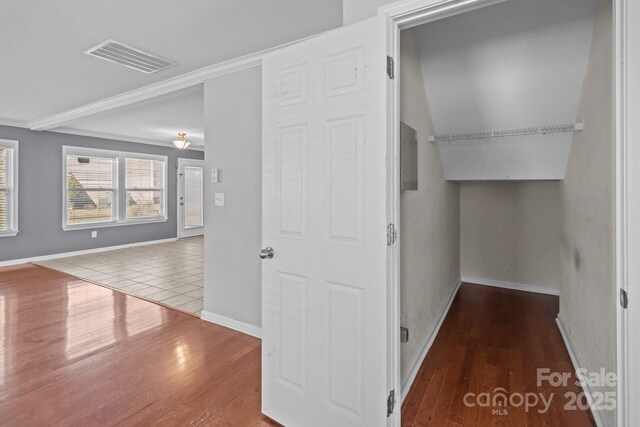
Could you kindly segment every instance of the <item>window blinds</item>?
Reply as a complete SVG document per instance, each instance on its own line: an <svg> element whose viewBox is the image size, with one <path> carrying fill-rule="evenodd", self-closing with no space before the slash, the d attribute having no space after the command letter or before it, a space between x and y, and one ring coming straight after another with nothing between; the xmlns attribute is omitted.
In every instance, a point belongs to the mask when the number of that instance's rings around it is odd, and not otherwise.
<svg viewBox="0 0 640 427"><path fill-rule="evenodd" d="M0 143L0 235L14 235L17 231L17 141L10 141L2 140Z"/></svg>
<svg viewBox="0 0 640 427"><path fill-rule="evenodd" d="M162 216L164 209L163 205L164 195L164 161L137 158L128 156L125 160L125 178L126 200L126 218L150 218Z"/></svg>
<svg viewBox="0 0 640 427"><path fill-rule="evenodd" d="M0 231L7 231L9 227L8 222L8 193L9 189L8 186L9 182L8 178L9 174L9 149L0 147Z"/></svg>
<svg viewBox="0 0 640 427"><path fill-rule="evenodd" d="M184 177L185 181L184 186L184 228L195 228L203 226L203 169L200 167L184 167Z"/></svg>
<svg viewBox="0 0 640 427"><path fill-rule="evenodd" d="M167 157L155 155L65 146L63 156L65 179L65 187L63 229L86 228L139 222L166 221L166 195L167 179L166 175Z"/></svg>
<svg viewBox="0 0 640 427"><path fill-rule="evenodd" d="M115 209L117 204L114 199L117 168L117 158L92 156L72 155L67 155L66 159L67 207L67 223L71 225L89 223L112 222L116 220L117 214Z"/></svg>

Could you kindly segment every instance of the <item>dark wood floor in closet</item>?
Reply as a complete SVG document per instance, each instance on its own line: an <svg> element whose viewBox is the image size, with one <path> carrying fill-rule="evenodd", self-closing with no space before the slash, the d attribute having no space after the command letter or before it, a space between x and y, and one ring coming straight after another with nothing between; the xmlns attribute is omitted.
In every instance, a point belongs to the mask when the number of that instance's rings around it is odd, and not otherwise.
<svg viewBox="0 0 640 427"><path fill-rule="evenodd" d="M581 393L581 389L574 385L575 375L567 387L551 387L546 381L541 388L537 386L537 368L548 368L553 372L573 372L570 359L555 321L559 307L558 297L468 284L463 283L403 405L402 426L539 426L576 427L593 425L590 413L584 410L566 411L566 392ZM543 403L525 412L524 407L506 406L502 412L498 406L465 405L465 395L468 402L478 402L477 397L480 393L500 394L499 388L505 389L507 395L518 393L542 393L547 400L553 392L550 409L542 414ZM515 398L516 405L520 402Z"/></svg>
<svg viewBox="0 0 640 427"><path fill-rule="evenodd" d="M39 426L97 426L106 425L175 426L198 425L234 426L274 425L260 414L260 340L204 321L194 316L87 282L50 269L28 265L0 269L0 425Z"/></svg>

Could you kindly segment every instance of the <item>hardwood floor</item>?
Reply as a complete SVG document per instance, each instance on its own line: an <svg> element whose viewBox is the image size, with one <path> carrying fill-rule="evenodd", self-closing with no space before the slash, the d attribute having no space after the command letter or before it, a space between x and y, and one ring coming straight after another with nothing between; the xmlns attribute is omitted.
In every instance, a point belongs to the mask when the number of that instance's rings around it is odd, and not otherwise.
<svg viewBox="0 0 640 427"><path fill-rule="evenodd" d="M69 425L86 426L111 425L168 425L265 426L276 424L260 413L260 340L201 320L196 317L38 266L26 265L0 269L0 425ZM581 392L573 383L566 387L537 386L536 369L545 367L554 372L572 372L572 366L555 322L558 306L557 297L463 284L403 406L402 426L592 426L590 415L587 411L564 411L565 391ZM501 386L508 392L555 394L550 410L539 414L542 403L527 412L521 407L508 407L505 415L492 414L492 407L465 406L465 393L491 392Z"/></svg>
<svg viewBox="0 0 640 427"><path fill-rule="evenodd" d="M0 269L0 425L50 426L65 425L87 426L108 425L194 425L253 426L276 425L260 413L260 340L204 321L196 317L72 277L63 273L37 266L27 265Z"/></svg>
<svg viewBox="0 0 640 427"><path fill-rule="evenodd" d="M566 392L581 393L581 389L573 384L576 376L572 376L568 386L553 388L546 382L537 387L537 368L548 368L553 372L573 372L572 365L555 321L558 310L558 297L468 284L463 283L402 407L402 426L540 426L577 427L594 425L590 413L582 410L568 411L564 410ZM502 407L473 405L479 394L488 392L492 397L497 387L502 387L508 396L517 393L542 393L547 401L553 392L550 409L542 413L544 405L540 403L526 412L517 399L514 406ZM491 413L495 409L507 409L501 414ZM472 405L465 405L465 396Z"/></svg>

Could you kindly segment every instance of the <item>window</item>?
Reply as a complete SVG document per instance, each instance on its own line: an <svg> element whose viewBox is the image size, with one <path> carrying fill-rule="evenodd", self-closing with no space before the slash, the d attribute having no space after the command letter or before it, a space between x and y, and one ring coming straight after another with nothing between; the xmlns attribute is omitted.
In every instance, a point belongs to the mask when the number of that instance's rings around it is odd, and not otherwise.
<svg viewBox="0 0 640 427"><path fill-rule="evenodd" d="M64 186L63 229L87 228L148 222L167 221L166 206L167 156L161 156L74 147L63 147L65 185Z"/></svg>
<svg viewBox="0 0 640 427"><path fill-rule="evenodd" d="M67 215L67 225L72 225L102 223L111 223L117 221L116 203L114 197L117 180L117 157L108 157L104 154L87 155L77 154L68 154L66 158L66 169L67 201L66 205Z"/></svg>
<svg viewBox="0 0 640 427"><path fill-rule="evenodd" d="M126 218L154 218L159 216L163 216L164 204L164 171L166 162L162 161L135 157L127 155L125 161L126 214Z"/></svg>
<svg viewBox="0 0 640 427"><path fill-rule="evenodd" d="M18 170L18 141L0 140L0 236L15 236L18 231L18 194L17 190Z"/></svg>

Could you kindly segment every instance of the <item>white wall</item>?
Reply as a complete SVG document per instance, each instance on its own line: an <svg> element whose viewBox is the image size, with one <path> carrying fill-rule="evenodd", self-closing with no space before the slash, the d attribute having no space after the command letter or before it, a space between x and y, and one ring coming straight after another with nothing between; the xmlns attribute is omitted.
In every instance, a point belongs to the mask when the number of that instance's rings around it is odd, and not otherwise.
<svg viewBox="0 0 640 427"><path fill-rule="evenodd" d="M209 80L205 84L204 106L205 128L205 208L204 291L204 311L259 327L261 323L261 264L258 255L261 245L261 201L262 197L261 176L262 157L261 152L262 107L261 67L256 67ZM215 207L213 201L215 191L225 193L225 207ZM221 169L221 182L216 184L211 183L210 175L212 167Z"/></svg>
<svg viewBox="0 0 640 427"><path fill-rule="evenodd" d="M533 135L490 138L481 140L453 141L438 144L445 174L445 179L455 181L481 180L485 181L506 180L559 180L564 179L570 150L572 137L572 133L534 134Z"/></svg>
<svg viewBox="0 0 640 427"><path fill-rule="evenodd" d="M403 384L416 364L425 344L436 324L439 314L452 292L459 278L460 243L459 232L459 193L458 184L445 182L437 147L426 141L432 129L429 107L424 88L413 30L404 30L401 35L401 120L417 130L419 167L418 173L419 191L402 191L401 197L401 324L410 330L409 343L402 344L401 365Z"/></svg>
<svg viewBox="0 0 640 427"><path fill-rule="evenodd" d="M429 97L436 134L445 134L572 123L576 117L593 28L596 0L509 0L509 1L427 24L418 28L418 41L427 93ZM571 141L571 132L538 136L491 138L440 145L447 179L563 179Z"/></svg>
<svg viewBox="0 0 640 427"><path fill-rule="evenodd" d="M561 252L561 208L560 183L556 181L534 181L530 182L460 182L461 228L461 272L463 277L471 277L537 286L558 290L561 278L560 258Z"/></svg>
<svg viewBox="0 0 640 427"><path fill-rule="evenodd" d="M612 17L610 0L599 0L594 36L577 119L585 121L585 131L575 136L561 196L563 204L562 275L560 291L560 316L568 330L570 339L584 367L596 371L604 367L608 372L615 371L616 327L616 309L617 299L614 278L614 160L612 97ZM604 416L610 426L616 425L613 411L605 411Z"/></svg>
<svg viewBox="0 0 640 427"><path fill-rule="evenodd" d="M509 0L509 1L434 22L418 27L418 42L425 84L431 105L433 122L437 133L446 134L491 129L515 128L558 123L570 123L575 120L589 52L590 41L593 30L596 0Z"/></svg>
<svg viewBox="0 0 640 427"><path fill-rule="evenodd" d="M386 4L393 2L395 0L343 0L343 25L348 25L377 15L378 8Z"/></svg>

